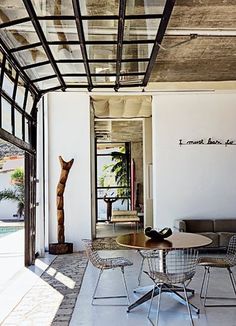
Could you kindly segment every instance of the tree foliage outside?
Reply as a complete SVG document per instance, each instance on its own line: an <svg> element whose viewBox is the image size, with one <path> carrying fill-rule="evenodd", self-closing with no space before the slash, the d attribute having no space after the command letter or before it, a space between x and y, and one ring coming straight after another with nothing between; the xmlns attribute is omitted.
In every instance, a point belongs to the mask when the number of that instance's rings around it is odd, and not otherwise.
<svg viewBox="0 0 236 326"><path fill-rule="evenodd" d="M24 213L24 206L25 208L24 200L25 202L24 193L24 172L22 168L16 168L11 175L11 180L12 186L11 188L0 191L0 201L5 200L7 200L17 202L17 214L19 215L20 219Z"/></svg>
<svg viewBox="0 0 236 326"><path fill-rule="evenodd" d="M117 191L117 196L120 197L129 197L130 195L129 182L129 158L126 151L126 147L125 146L121 146L118 151L115 151L111 152L112 162L112 163L104 165L103 168L104 174L99 178L99 182L100 186L105 187L110 187L111 182L108 181L112 179L113 178L114 179L117 186L123 187L125 188L118 188Z"/></svg>

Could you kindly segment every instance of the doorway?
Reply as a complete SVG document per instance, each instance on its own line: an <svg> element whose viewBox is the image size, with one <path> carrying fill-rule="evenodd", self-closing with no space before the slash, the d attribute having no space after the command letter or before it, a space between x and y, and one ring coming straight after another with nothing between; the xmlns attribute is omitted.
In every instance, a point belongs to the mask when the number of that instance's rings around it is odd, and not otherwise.
<svg viewBox="0 0 236 326"><path fill-rule="evenodd" d="M144 225L145 193L145 175L146 163L144 160L144 136L143 129L145 119L151 119L151 100L150 96L113 96L109 97L93 96L91 102L94 118L95 142L95 204L96 238L118 236L116 235L136 231L135 223L116 223L115 228L113 223L110 223L110 218L113 210L136 210L140 217L139 232ZM119 177L123 175L123 184L119 183Z"/></svg>

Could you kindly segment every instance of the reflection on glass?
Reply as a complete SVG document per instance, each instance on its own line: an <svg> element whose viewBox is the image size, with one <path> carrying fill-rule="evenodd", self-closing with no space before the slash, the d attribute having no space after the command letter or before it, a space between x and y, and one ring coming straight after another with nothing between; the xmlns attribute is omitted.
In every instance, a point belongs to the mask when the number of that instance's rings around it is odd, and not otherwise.
<svg viewBox="0 0 236 326"><path fill-rule="evenodd" d="M48 59L44 51L43 47L39 46L40 47L37 47L25 50L20 51L16 53L13 53L14 57L19 61L22 66L24 66L41 62L45 61Z"/></svg>
<svg viewBox="0 0 236 326"><path fill-rule="evenodd" d="M58 63L58 66L62 74L72 73L85 74L85 70L84 65L83 63Z"/></svg>
<svg viewBox="0 0 236 326"><path fill-rule="evenodd" d="M122 62L121 65L121 73L140 72L145 72L148 64L148 62L144 62L140 61L138 62Z"/></svg>
<svg viewBox="0 0 236 326"><path fill-rule="evenodd" d="M116 59L117 45L106 45L100 44L102 45L86 45L88 57L90 59L105 59L103 58L112 59Z"/></svg>
<svg viewBox="0 0 236 326"><path fill-rule="evenodd" d="M53 87L60 86L60 84L58 80L58 78L51 78L49 79L48 79L44 81L43 81L40 83L36 83L38 87L39 86L41 89L45 89Z"/></svg>
<svg viewBox="0 0 236 326"><path fill-rule="evenodd" d="M103 1L85 0L84 1L80 1L80 7L82 16L83 15L92 15L90 16L99 15L105 15L103 16L112 15L118 15L119 11L119 1L115 0Z"/></svg>
<svg viewBox="0 0 236 326"><path fill-rule="evenodd" d="M22 139L22 114L16 110L15 111L15 136L21 139Z"/></svg>
<svg viewBox="0 0 236 326"><path fill-rule="evenodd" d="M40 21L42 27L47 36L47 40L50 41L58 41L62 42L71 41L78 41L78 35L76 25L74 20L61 20L56 20Z"/></svg>
<svg viewBox="0 0 236 326"><path fill-rule="evenodd" d="M97 73L95 74L102 73L116 73L116 65L115 63L111 63L107 62L108 63L91 63L89 64L90 68L90 72L93 73Z"/></svg>
<svg viewBox="0 0 236 326"><path fill-rule="evenodd" d="M12 133L11 115L11 107L10 103L8 103L5 99L1 97L2 105L2 128L7 131L11 133Z"/></svg>
<svg viewBox="0 0 236 326"><path fill-rule="evenodd" d="M85 77L81 77L79 76L77 77L63 77L63 78L67 85L78 84L87 84L88 82L88 80L86 76Z"/></svg>
<svg viewBox="0 0 236 326"><path fill-rule="evenodd" d="M26 111L29 115L30 114L33 107L33 98L30 92L28 92L26 107Z"/></svg>
<svg viewBox="0 0 236 326"><path fill-rule="evenodd" d="M13 6L12 1L8 1L4 0L6 1L0 1L0 24L5 23L9 21L23 18L28 17L28 15L23 3L21 0L15 0Z"/></svg>
<svg viewBox="0 0 236 326"><path fill-rule="evenodd" d="M149 58L153 47L153 44L140 44L136 43L138 44L123 44L122 60L123 59L135 59Z"/></svg>
<svg viewBox="0 0 236 326"><path fill-rule="evenodd" d="M50 48L54 56L55 61L56 60L65 59L71 60L69 59L82 59L81 49L79 44L75 45L65 44L62 44L58 45L51 45Z"/></svg>
<svg viewBox="0 0 236 326"><path fill-rule="evenodd" d="M29 143L29 122L25 117L25 142Z"/></svg>
<svg viewBox="0 0 236 326"><path fill-rule="evenodd" d="M132 76L134 75L127 75L125 76L120 76L120 84L133 83L141 83L143 81L144 75Z"/></svg>
<svg viewBox="0 0 236 326"><path fill-rule="evenodd" d="M2 89L12 98L14 88L14 84L12 80L7 76L8 75L4 73L4 75Z"/></svg>
<svg viewBox="0 0 236 326"><path fill-rule="evenodd" d="M42 16L49 16L54 15L58 16L65 15L74 15L74 13L72 5L72 1L64 0L53 0L49 1L45 0L40 1L36 0L33 0L32 2L37 15Z"/></svg>
<svg viewBox="0 0 236 326"><path fill-rule="evenodd" d="M51 65L49 64L45 64L47 65L44 65L28 69L25 70L25 71L31 80L36 79L48 76L55 74L55 73Z"/></svg>
<svg viewBox="0 0 236 326"><path fill-rule="evenodd" d="M31 22L27 22L25 23L17 24L17 26L12 26L4 28L0 31L1 35L1 36L10 49L22 46L25 46L30 44L39 42L39 39Z"/></svg>
<svg viewBox="0 0 236 326"><path fill-rule="evenodd" d="M26 89L25 88L23 80L19 77L17 85L16 98L17 99L15 99L18 105L22 108L23 108L25 92Z"/></svg>
<svg viewBox="0 0 236 326"><path fill-rule="evenodd" d="M92 81L94 85L102 84L106 83L107 84L114 84L116 80L116 76L92 76Z"/></svg>
<svg viewBox="0 0 236 326"><path fill-rule="evenodd" d="M126 15L135 15L156 14L162 14L166 1L167 0L163 0L153 1L155 0L149 1L143 0L139 0L131 1L133 0L129 0L127 1L126 10Z"/></svg>
<svg viewBox="0 0 236 326"><path fill-rule="evenodd" d="M124 40L128 40L126 41L133 40L154 40L156 36L160 22L160 19L137 19L133 20L125 20Z"/></svg>
<svg viewBox="0 0 236 326"><path fill-rule="evenodd" d="M83 21L83 25L85 36L85 40L88 41L117 41L118 21L118 20L85 20Z"/></svg>

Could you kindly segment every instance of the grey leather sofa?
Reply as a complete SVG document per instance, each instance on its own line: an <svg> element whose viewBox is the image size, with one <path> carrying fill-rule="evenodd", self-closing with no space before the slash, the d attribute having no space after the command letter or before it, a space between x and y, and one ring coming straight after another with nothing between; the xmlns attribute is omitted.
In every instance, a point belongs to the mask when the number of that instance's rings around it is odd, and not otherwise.
<svg viewBox="0 0 236 326"><path fill-rule="evenodd" d="M175 230L182 232L198 233L208 237L212 239L212 243L205 249L221 249L225 250L228 246L229 240L236 232L236 219L191 219L185 218L183 219L179 219L175 221Z"/></svg>

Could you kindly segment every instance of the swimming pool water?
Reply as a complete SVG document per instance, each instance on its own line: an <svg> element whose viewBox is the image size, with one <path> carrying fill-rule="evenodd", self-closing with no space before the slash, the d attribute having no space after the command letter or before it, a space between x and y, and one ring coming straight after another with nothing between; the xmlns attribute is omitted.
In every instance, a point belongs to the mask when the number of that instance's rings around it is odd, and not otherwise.
<svg viewBox="0 0 236 326"><path fill-rule="evenodd" d="M24 226L1 226L0 229L0 238L8 235L11 233L18 231L24 228L22 227Z"/></svg>

